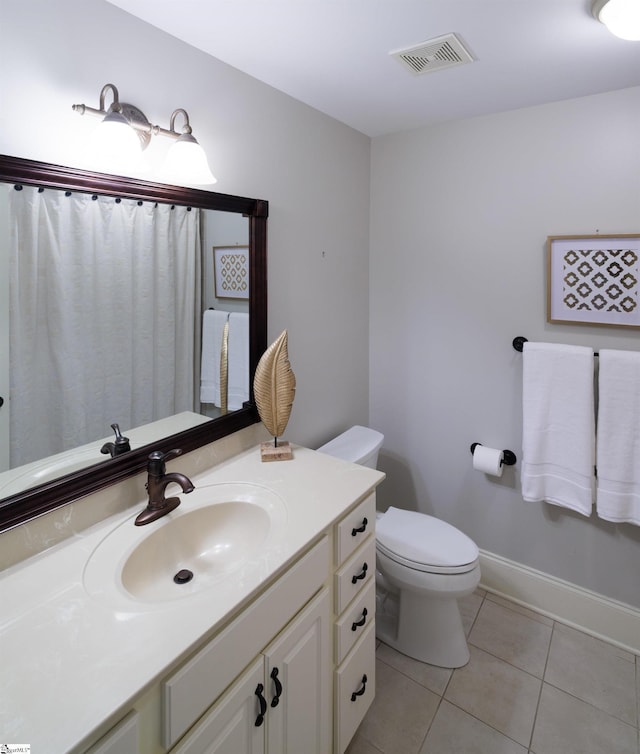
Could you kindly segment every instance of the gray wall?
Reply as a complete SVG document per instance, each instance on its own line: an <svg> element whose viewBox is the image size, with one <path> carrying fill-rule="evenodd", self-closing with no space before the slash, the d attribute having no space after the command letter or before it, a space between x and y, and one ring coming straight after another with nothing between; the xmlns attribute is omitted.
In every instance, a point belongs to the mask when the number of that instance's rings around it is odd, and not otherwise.
<svg viewBox="0 0 640 754"><path fill-rule="evenodd" d="M381 466L389 475L379 494L383 509L392 504L434 514L460 527L484 549L619 600L640 607L640 528L628 524L616 525L544 504L522 502L518 465L498 480L472 470L469 446L474 440L493 447L510 448L521 458L521 399L522 357L510 345L515 335L534 340L639 350L639 330L546 324L546 235L640 232L640 88L635 88L373 139L372 153L370 332L371 424L386 435Z"/></svg>
<svg viewBox="0 0 640 754"><path fill-rule="evenodd" d="M97 122L72 112L74 102L97 107L100 90L107 81L117 86L122 100L138 105L152 123L168 127L170 113L179 106L188 110L194 134L207 151L218 191L267 199L270 204L269 235L269 339L274 340L285 327L289 332L289 353L299 386L286 438L313 446L353 423L366 423L368 415L368 229L370 142L369 138L210 57L101 0L2 0L0 7L0 153L81 167L83 138Z"/></svg>

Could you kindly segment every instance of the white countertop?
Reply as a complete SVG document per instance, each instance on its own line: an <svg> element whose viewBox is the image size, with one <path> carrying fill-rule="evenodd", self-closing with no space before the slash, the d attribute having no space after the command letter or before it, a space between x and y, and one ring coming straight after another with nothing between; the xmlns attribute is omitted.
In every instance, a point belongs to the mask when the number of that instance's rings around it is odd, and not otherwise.
<svg viewBox="0 0 640 754"><path fill-rule="evenodd" d="M0 574L0 636L2 681L0 685L0 738L11 743L28 743L37 754L62 754L70 750L162 676L173 663L262 589L294 557L347 510L382 481L383 473L296 446L292 461L262 463L257 446L192 479L197 491L211 484L246 483L263 486L282 499L285 509L284 533L268 556L248 573L243 571L199 593L160 605L142 606L131 599L116 603L90 595L83 582L83 570L92 553L109 532L129 519L132 528L135 515L146 505L145 501L127 514L116 516ZM188 509L190 495L181 495L182 503L175 513ZM115 580L118 563L112 565Z"/></svg>

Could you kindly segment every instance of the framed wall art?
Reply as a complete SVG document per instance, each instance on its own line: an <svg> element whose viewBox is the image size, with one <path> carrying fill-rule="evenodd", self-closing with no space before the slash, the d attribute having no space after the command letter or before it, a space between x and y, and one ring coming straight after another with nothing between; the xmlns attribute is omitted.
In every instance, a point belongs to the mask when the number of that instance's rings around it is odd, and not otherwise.
<svg viewBox="0 0 640 754"><path fill-rule="evenodd" d="M249 246L213 246L214 262L215 296L218 298L249 299Z"/></svg>
<svg viewBox="0 0 640 754"><path fill-rule="evenodd" d="M547 240L547 268L548 272L547 309L547 321L551 323L601 325L621 327L640 327L640 234L603 235L549 236Z"/></svg>

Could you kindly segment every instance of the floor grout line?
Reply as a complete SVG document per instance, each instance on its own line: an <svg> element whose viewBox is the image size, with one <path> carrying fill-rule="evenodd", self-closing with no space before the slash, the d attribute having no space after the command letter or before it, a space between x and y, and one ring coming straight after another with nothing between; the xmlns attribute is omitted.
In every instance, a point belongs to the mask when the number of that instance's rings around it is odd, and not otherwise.
<svg viewBox="0 0 640 754"><path fill-rule="evenodd" d="M540 688L538 695L532 728L530 736L528 748L529 752L532 752L533 740L538 720L538 714L540 709L540 705L545 682L545 678L549 661L554 632L556 627L556 622L553 621L551 633L550 633L542 676Z"/></svg>

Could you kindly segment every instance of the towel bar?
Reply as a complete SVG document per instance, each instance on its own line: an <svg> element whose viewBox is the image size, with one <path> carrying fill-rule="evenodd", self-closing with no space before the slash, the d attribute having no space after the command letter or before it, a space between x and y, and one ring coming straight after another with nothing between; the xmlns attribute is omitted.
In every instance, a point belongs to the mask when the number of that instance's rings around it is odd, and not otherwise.
<svg viewBox="0 0 640 754"><path fill-rule="evenodd" d="M524 343L528 342L528 338L521 336L517 336L512 340L512 345L515 350L519 352L523 352ZM594 356L597 357L599 356L599 352L594 352Z"/></svg>

